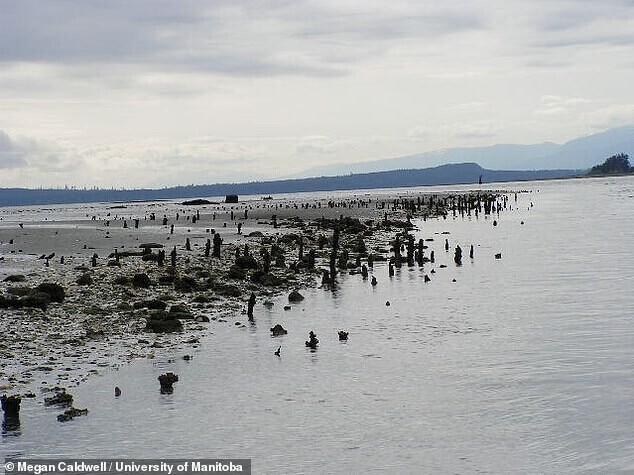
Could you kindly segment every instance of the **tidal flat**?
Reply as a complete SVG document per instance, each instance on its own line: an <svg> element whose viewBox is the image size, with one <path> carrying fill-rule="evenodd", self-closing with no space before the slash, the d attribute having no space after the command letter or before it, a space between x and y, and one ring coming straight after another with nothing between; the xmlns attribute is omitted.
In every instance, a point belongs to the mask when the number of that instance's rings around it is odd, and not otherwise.
<svg viewBox="0 0 634 475"><path fill-rule="evenodd" d="M501 208L490 213L459 205L459 198L478 192L469 187L347 192L271 197L240 197L240 202L185 206L176 202L126 203L38 208L2 208L0 279L23 274L23 281L3 282L2 335L2 394L23 396L19 425L5 425L2 450L12 456L103 456L154 457L197 457L203 455L252 459L255 473L353 473L357 471L404 473L586 473L627 471L632 467L629 401L632 396L631 252L634 227L623 217L634 210L634 185L629 177L508 184L503 191L491 190ZM62 286L65 300L37 308L14 307L12 303L47 281ZM71 407L89 412L62 423L57 419L69 409L45 401L69 402L64 393L74 396ZM157 334L147 323L167 315L178 331ZM329 281L336 224L339 228L335 283ZM177 375L171 392L161 392L159 376ZM220 257L214 257L213 237L221 236ZM166 251L163 267L158 264L158 251ZM169 255L176 245L176 266ZM319 342L310 347L310 331Z"/></svg>

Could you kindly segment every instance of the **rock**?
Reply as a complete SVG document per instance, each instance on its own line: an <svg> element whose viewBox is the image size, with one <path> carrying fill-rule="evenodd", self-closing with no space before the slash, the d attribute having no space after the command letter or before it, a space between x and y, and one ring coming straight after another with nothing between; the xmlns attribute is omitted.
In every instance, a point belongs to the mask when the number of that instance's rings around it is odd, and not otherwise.
<svg viewBox="0 0 634 475"><path fill-rule="evenodd" d="M93 282L92 277L89 273L85 273L76 280L77 285L87 286L92 284Z"/></svg>
<svg viewBox="0 0 634 475"><path fill-rule="evenodd" d="M44 399L45 406L50 406L54 405L61 406L71 406L73 401L73 397L69 392L68 394L64 388L58 391L55 395Z"/></svg>
<svg viewBox="0 0 634 475"><path fill-rule="evenodd" d="M179 320L186 319L194 319L194 316L186 305L182 304L174 304L170 307L169 314L170 316Z"/></svg>
<svg viewBox="0 0 634 475"><path fill-rule="evenodd" d="M251 281L258 284L269 287L277 287L281 286L284 282L284 280L270 273L265 273L262 271L255 271L251 277Z"/></svg>
<svg viewBox="0 0 634 475"><path fill-rule="evenodd" d="M198 322L210 322L210 321L209 317L205 316L198 316L194 319Z"/></svg>
<svg viewBox="0 0 634 475"><path fill-rule="evenodd" d="M237 286L229 284L225 284L223 285L218 285L214 290L219 294L223 296L230 297L240 297L242 294L242 292Z"/></svg>
<svg viewBox="0 0 634 475"><path fill-rule="evenodd" d="M259 265L257 261L253 256L249 254L250 255L242 255L236 259L235 264L236 266L242 269L257 269Z"/></svg>
<svg viewBox="0 0 634 475"><path fill-rule="evenodd" d="M4 282L15 283L20 282L24 282L27 278L23 275L15 274L17 275L10 275L6 277L3 281Z"/></svg>
<svg viewBox="0 0 634 475"><path fill-rule="evenodd" d="M288 299L288 301L292 303L296 303L301 301L304 300L304 296L302 294L295 290L294 290L289 294Z"/></svg>
<svg viewBox="0 0 634 475"><path fill-rule="evenodd" d="M151 281L148 275L144 273L138 273L140 274L135 274L132 280L132 285L135 287L142 288L146 288L150 287L151 283Z"/></svg>
<svg viewBox="0 0 634 475"><path fill-rule="evenodd" d="M349 333L341 330L342 331L338 331L338 336L340 341L347 341Z"/></svg>
<svg viewBox="0 0 634 475"><path fill-rule="evenodd" d="M210 204L214 204L214 202L204 199L193 199L195 200L190 200L182 202L182 205L188 206L205 205Z"/></svg>
<svg viewBox="0 0 634 475"><path fill-rule="evenodd" d="M269 330L271 331L273 337L275 337L285 335L289 332L285 329L279 324L277 324Z"/></svg>
<svg viewBox="0 0 634 475"><path fill-rule="evenodd" d="M175 279L174 282L175 289L180 291L187 292L191 292L195 291L199 289L198 281L194 277L188 276L183 276Z"/></svg>
<svg viewBox="0 0 634 475"><path fill-rule="evenodd" d="M71 408L65 411L64 413L57 416L57 420L60 422L66 422L80 416L87 415L89 409L79 409L71 407Z"/></svg>
<svg viewBox="0 0 634 475"><path fill-rule="evenodd" d="M118 276L114 279L114 283L117 285L126 285L126 286L130 284L130 280L128 277L124 276L120 275L122 276Z"/></svg>
<svg viewBox="0 0 634 475"><path fill-rule="evenodd" d="M117 397L121 396L121 389L119 387L115 387L114 389L114 393L115 397Z"/></svg>
<svg viewBox="0 0 634 475"><path fill-rule="evenodd" d="M146 308L154 310L166 310L167 305L164 301L156 299L149 299L151 300L146 300L134 303L132 308L137 309Z"/></svg>
<svg viewBox="0 0 634 475"><path fill-rule="evenodd" d="M176 318L174 314L169 314L162 310L157 310L152 312L146 322L146 330L156 333L169 333L181 331L183 327L181 322Z"/></svg>
<svg viewBox="0 0 634 475"><path fill-rule="evenodd" d="M47 307L51 300L51 296L47 293L41 292L34 290L17 300L17 307L32 308L40 308L45 311Z"/></svg>
<svg viewBox="0 0 634 475"><path fill-rule="evenodd" d="M495 253L495 259L500 259L502 258L502 254L501 253L497 253L496 255Z"/></svg>
<svg viewBox="0 0 634 475"><path fill-rule="evenodd" d="M158 378L160 385L160 390L161 394L169 394L173 393L173 384L179 380L179 377L175 373L169 372L159 376Z"/></svg>
<svg viewBox="0 0 634 475"><path fill-rule="evenodd" d="M140 248L145 249L160 248L164 248L164 246L163 244L155 243L144 243L137 246Z"/></svg>
<svg viewBox="0 0 634 475"><path fill-rule="evenodd" d="M258 231L254 231L250 233L249 232L248 237L262 237L264 236L262 232Z"/></svg>
<svg viewBox="0 0 634 475"><path fill-rule="evenodd" d="M42 292L48 294L52 302L62 303L65 297L65 291L63 287L56 283L52 283L46 282L37 286L36 289L37 291Z"/></svg>
<svg viewBox="0 0 634 475"><path fill-rule="evenodd" d="M310 348L314 350L315 349L317 348L319 341L316 336L316 335L313 331L309 331L309 340L305 342L305 346Z"/></svg>
<svg viewBox="0 0 634 475"><path fill-rule="evenodd" d="M232 265L227 273L227 277L232 279L241 280L245 279L247 277L247 273L246 270L236 265Z"/></svg>

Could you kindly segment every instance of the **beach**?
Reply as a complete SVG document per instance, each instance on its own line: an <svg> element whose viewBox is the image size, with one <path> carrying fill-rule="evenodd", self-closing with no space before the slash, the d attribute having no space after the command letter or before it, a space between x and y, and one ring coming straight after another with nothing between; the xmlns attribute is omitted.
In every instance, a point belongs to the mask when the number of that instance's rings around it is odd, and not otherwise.
<svg viewBox="0 0 634 475"><path fill-rule="evenodd" d="M0 327L4 360L2 368L3 391L30 393L77 385L106 368L116 368L135 358L153 358L198 348L201 334L214 331L215 324L247 326L248 299L253 291L258 306L270 304L270 297L322 284L322 268L327 270L334 227L341 222L342 249L349 254L341 272L362 271L359 264L373 254L375 260L389 259L391 242L397 234L413 228L408 220L441 216L456 212L459 195L414 193L390 196L367 193L362 195L344 194L303 201L290 198L260 198L234 204L205 200L188 205L177 202L118 203L70 206L54 207L7 208L2 216L0 238L4 258L0 266L0 295L20 299L42 283L54 283L63 287L63 301L17 308L6 300ZM178 331L151 331L147 322L157 311L181 311ZM262 278L262 250L272 247L283 255L272 262ZM221 236L220 258L204 247L217 236ZM480 209L467 212L481 213L485 195L494 201L504 195L482 191ZM164 263L157 265L157 252L165 252ZM307 259L312 251L317 262L308 265ZM242 263L236 267L236 253L242 253ZM175 251L174 266L170 254Z"/></svg>

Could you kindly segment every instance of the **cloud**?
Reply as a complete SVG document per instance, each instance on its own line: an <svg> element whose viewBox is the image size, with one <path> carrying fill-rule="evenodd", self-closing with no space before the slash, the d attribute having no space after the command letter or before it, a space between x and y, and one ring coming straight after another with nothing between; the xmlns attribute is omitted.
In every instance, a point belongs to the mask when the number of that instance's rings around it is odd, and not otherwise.
<svg viewBox="0 0 634 475"><path fill-rule="evenodd" d="M615 104L603 106L591 111L587 112L582 115L581 119L585 121L592 127L597 130L602 130L608 128L620 126L624 124L634 124L634 103L627 103L623 104Z"/></svg>
<svg viewBox="0 0 634 475"><path fill-rule="evenodd" d="M0 63L48 63L67 66L82 64L107 64L115 67L135 65L154 72L183 71L252 77L256 76L299 75L324 77L345 75L355 63L368 58L368 53L385 54L390 47L389 41L411 38L431 39L484 27L484 17L467 2L460 2L461 8L445 8L426 3L408 2L365 4L311 1L281 2L179 1L177 6L171 1L159 0L130 2L121 0L73 2L66 0L47 2L25 0L3 4L3 13L0 17Z"/></svg>
<svg viewBox="0 0 634 475"><path fill-rule="evenodd" d="M545 116L553 116L567 114L571 113L577 110L581 107L592 103L592 101L588 99L580 97L566 97L554 95L545 95L540 98L540 104L538 108L535 112L535 114Z"/></svg>
<svg viewBox="0 0 634 475"><path fill-rule="evenodd" d="M476 122L457 125L454 130L453 136L458 139L469 139L492 138L498 135L499 131L499 128L490 122L486 121L476 121Z"/></svg>
<svg viewBox="0 0 634 475"><path fill-rule="evenodd" d="M25 159L25 152L18 145L14 143L6 132L0 130L0 169L9 169L23 167L27 165L27 161Z"/></svg>
<svg viewBox="0 0 634 475"><path fill-rule="evenodd" d="M13 138L0 129L0 169L4 170L4 179L7 180L7 175L12 172L24 176L60 176L77 173L83 168L84 160L74 153L72 149L66 149L58 144L46 141L37 140L31 137L19 136Z"/></svg>
<svg viewBox="0 0 634 475"><path fill-rule="evenodd" d="M634 35L631 31L634 27L634 2L623 0L619 0L600 2L570 0L561 2L541 2L540 7L534 17L534 24L538 33L532 43L535 47L544 48L560 48L607 45L614 46L629 46L634 45Z"/></svg>
<svg viewBox="0 0 634 475"><path fill-rule="evenodd" d="M295 153L298 155L314 156L315 155L331 155L340 151L347 145L343 141L335 140L325 136L309 136L301 139L299 143L294 148Z"/></svg>

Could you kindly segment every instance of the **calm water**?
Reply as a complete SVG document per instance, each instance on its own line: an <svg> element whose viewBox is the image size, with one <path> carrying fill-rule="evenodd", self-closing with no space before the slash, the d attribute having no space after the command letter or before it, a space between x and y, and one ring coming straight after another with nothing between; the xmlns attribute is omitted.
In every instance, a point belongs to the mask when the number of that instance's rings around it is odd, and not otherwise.
<svg viewBox="0 0 634 475"><path fill-rule="evenodd" d="M176 354L174 361L139 361L119 371L95 378L74 391L77 407L89 407L90 415L62 425L54 419L59 410L45 410L39 400L23 400L21 435L4 436L0 443L1 453L20 456L209 457L253 458L254 473L634 473L634 309L632 293L634 286L634 178L612 178L509 185L513 189L533 190L518 197L517 209L500 215L498 227L484 219L435 220L421 223L418 237L432 238L437 260L430 284L422 281L433 266L403 268L390 280L385 266L374 266L379 284L373 288L359 276L342 276L339 291L306 290L304 302L284 312L282 298L269 310L256 306L256 325L246 329L216 322L189 363ZM443 247L445 237L468 253L469 244L475 244L475 259L457 269ZM171 370L181 376L173 395L159 395L157 376ZM321 342L316 353L303 347L309 330L315 330ZM279 322L290 332L285 337L272 339L268 328ZM337 329L350 331L349 342L338 342ZM114 385L122 387L123 397L113 398ZM282 344L282 358L272 354Z"/></svg>

